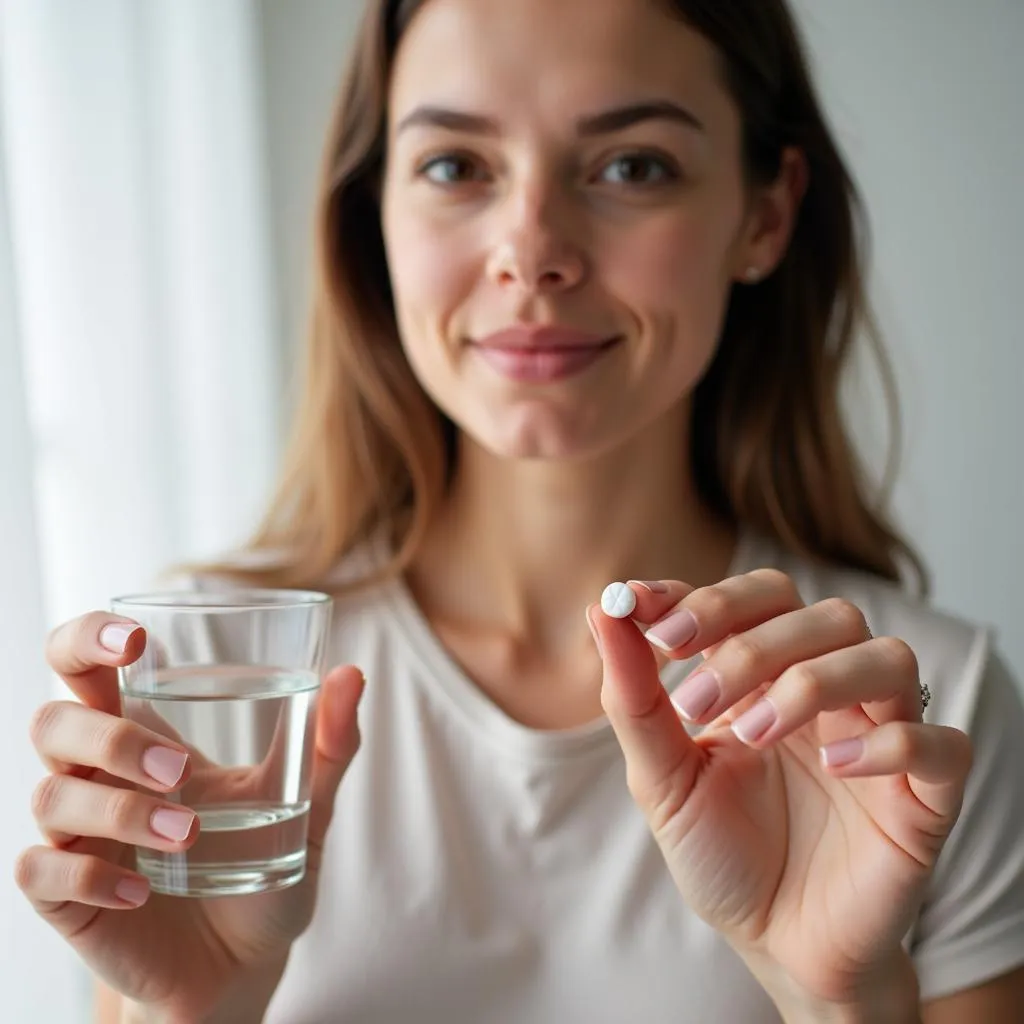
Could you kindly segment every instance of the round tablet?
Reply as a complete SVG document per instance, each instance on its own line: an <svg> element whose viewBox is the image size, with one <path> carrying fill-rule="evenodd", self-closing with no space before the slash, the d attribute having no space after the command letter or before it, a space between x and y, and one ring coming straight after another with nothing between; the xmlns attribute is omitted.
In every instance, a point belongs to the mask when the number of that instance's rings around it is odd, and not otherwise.
<svg viewBox="0 0 1024 1024"><path fill-rule="evenodd" d="M616 582L608 585L602 593L601 606L604 613L612 618L624 618L629 616L634 610L636 606L636 595L626 583Z"/></svg>

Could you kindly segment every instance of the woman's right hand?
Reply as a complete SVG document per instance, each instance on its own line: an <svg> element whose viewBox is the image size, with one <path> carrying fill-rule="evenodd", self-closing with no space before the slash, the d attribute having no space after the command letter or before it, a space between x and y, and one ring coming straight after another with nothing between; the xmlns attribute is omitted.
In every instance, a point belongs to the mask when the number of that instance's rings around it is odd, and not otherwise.
<svg viewBox="0 0 1024 1024"><path fill-rule="evenodd" d="M363 687L362 673L350 666L335 668L324 679L317 718L306 877L294 887L264 894L204 899L170 897L150 892L145 878L135 871L135 845L171 853L189 849L199 834L195 819L183 840L168 839L154 831L159 826L173 834L184 808L161 797L181 789L195 766L196 753L121 716L116 668L138 660L145 647L145 631L135 622L97 611L54 629L47 644L47 660L82 703L58 701L45 704L32 719L32 741L50 771L34 792L34 813L47 844L23 850L16 867L16 881L40 915L61 933L98 977L129 999L175 1019L199 1019L245 982L247 973L283 966L289 946L307 926L312 916L323 844L339 783L360 744L356 712Z"/></svg>

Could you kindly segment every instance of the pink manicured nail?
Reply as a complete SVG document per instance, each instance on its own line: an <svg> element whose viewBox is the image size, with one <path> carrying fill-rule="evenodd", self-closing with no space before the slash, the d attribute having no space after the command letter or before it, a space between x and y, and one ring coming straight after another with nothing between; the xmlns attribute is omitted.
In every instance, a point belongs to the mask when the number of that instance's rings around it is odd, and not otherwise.
<svg viewBox="0 0 1024 1024"><path fill-rule="evenodd" d="M673 703L677 706L684 717L692 722L708 711L720 697L720 687L717 677L709 669L698 673L683 683L672 697Z"/></svg>
<svg viewBox="0 0 1024 1024"><path fill-rule="evenodd" d="M824 767L842 767L856 762L863 756L864 748L864 742L859 736L832 743L819 749Z"/></svg>
<svg viewBox="0 0 1024 1024"><path fill-rule="evenodd" d="M153 831L162 837L172 841L179 842L187 838L196 815L189 811L161 808L154 812L150 820Z"/></svg>
<svg viewBox="0 0 1024 1024"><path fill-rule="evenodd" d="M188 755L184 752L162 747L151 747L144 752L141 761L142 767L146 774L162 785L167 787L174 786L180 779L184 771Z"/></svg>
<svg viewBox="0 0 1024 1024"><path fill-rule="evenodd" d="M126 648L128 638L140 627L132 624L116 622L109 623L101 629L98 638L100 645L112 653L123 654Z"/></svg>
<svg viewBox="0 0 1024 1024"><path fill-rule="evenodd" d="M627 584L634 584L642 587L652 593L658 594L667 593L669 589L668 585L660 581L651 581L627 580Z"/></svg>
<svg viewBox="0 0 1024 1024"><path fill-rule="evenodd" d="M763 737L777 720L777 712L768 699L761 699L732 723L731 727L735 735L743 742L749 744L756 742Z"/></svg>
<svg viewBox="0 0 1024 1024"><path fill-rule="evenodd" d="M143 879L129 878L124 878L115 886L115 895L120 899L134 906L138 906L145 902L149 894L149 886Z"/></svg>
<svg viewBox="0 0 1024 1024"><path fill-rule="evenodd" d="M648 640L665 651L671 651L687 643L695 637L698 629L696 620L690 611L686 609L676 609L646 631L645 636Z"/></svg>

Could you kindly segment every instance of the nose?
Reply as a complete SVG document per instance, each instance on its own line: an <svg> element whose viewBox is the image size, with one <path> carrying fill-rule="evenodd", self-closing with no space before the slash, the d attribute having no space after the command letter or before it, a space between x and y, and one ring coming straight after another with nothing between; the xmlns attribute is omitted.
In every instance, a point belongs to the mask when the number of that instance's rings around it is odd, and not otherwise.
<svg viewBox="0 0 1024 1024"><path fill-rule="evenodd" d="M585 277L586 263L581 249L569 239L568 232L557 224L551 202L524 196L510 203L511 215L495 246L488 263L488 277L501 288L526 294L551 293L569 290L579 285Z"/></svg>

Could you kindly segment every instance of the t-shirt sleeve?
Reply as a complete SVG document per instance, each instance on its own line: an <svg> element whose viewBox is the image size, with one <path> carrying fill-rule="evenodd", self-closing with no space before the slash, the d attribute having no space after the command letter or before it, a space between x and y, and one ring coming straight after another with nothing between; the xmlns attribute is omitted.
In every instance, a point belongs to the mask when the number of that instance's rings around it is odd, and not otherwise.
<svg viewBox="0 0 1024 1024"><path fill-rule="evenodd" d="M919 975L922 1002L979 985L1024 964L1024 703L1018 683L1000 656L989 653L977 678L964 680L964 685L976 690L965 721L948 723L967 730L973 741L974 760L960 816L940 856L909 947Z"/></svg>

